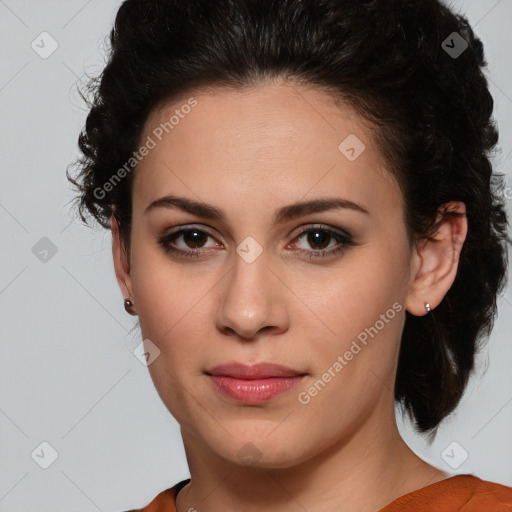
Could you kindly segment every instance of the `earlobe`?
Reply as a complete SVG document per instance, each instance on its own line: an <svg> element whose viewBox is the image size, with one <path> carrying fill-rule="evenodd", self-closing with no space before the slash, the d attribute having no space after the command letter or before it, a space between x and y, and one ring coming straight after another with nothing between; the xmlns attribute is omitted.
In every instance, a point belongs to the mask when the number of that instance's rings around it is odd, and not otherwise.
<svg viewBox="0 0 512 512"><path fill-rule="evenodd" d="M414 273L405 305L406 310L416 316L422 316L428 313L426 306L427 302L432 311L438 306L454 282L458 270L460 254L467 234L467 221L465 203L453 201L440 206L437 222L439 223L437 233L430 239L423 239L416 245L414 257L415 261Z"/></svg>
<svg viewBox="0 0 512 512"><path fill-rule="evenodd" d="M121 238L120 232L117 220L113 214L110 219L112 235L112 246L114 267L117 281L124 298L130 300L132 304L131 308L133 309L133 290L130 272L130 267L129 262L123 242ZM132 314L135 314L128 310L126 310ZM126 301L125 303L125 310L126 308Z"/></svg>

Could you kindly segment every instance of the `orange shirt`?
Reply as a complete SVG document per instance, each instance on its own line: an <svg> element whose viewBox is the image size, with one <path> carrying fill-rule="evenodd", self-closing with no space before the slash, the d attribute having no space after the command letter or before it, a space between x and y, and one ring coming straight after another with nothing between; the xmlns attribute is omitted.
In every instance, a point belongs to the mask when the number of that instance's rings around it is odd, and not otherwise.
<svg viewBox="0 0 512 512"><path fill-rule="evenodd" d="M512 488L491 482L484 481L471 475L457 475L400 497L377 512L512 512ZM188 483L191 479L186 479L157 495L151 503L142 509L127 511L128 512L177 512L175 504L176 492Z"/></svg>

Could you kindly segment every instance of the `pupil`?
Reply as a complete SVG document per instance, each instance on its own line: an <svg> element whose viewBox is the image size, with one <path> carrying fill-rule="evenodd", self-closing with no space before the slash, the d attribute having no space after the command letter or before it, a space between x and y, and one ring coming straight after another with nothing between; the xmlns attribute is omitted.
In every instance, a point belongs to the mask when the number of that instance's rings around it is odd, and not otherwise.
<svg viewBox="0 0 512 512"><path fill-rule="evenodd" d="M317 231L319 232L309 232L308 235L308 243L310 243L313 247L316 243L321 245L320 249L322 249L328 245L330 236L329 234L321 231ZM323 239L323 244L322 242Z"/></svg>
<svg viewBox="0 0 512 512"><path fill-rule="evenodd" d="M201 238L205 238L205 234L201 232L197 231L193 230L195 231L189 231L184 234L184 236L185 242L189 245L194 246L194 248L198 248L194 245L200 246L202 245L201 240L198 240L197 237ZM187 239L187 238L191 239L191 240L190 244L188 244ZM190 238L193 236L194 234L194 238ZM203 239L203 243L205 242Z"/></svg>

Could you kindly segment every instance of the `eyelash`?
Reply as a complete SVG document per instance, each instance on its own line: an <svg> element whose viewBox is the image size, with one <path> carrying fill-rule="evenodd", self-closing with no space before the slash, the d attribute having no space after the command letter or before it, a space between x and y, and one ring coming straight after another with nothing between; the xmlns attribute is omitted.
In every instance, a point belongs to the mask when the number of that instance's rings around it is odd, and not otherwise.
<svg viewBox="0 0 512 512"><path fill-rule="evenodd" d="M305 235L311 232L324 232L330 235L337 242L341 244L334 249L311 250L299 249L299 253L308 253L308 259L322 258L326 256L333 256L342 252L348 247L357 245L354 241L352 236L347 233L343 234L320 226L311 226L301 231L294 239L294 241L298 240ZM200 229L191 227L187 227L172 232L158 239L158 243L166 253L180 257L191 258L199 258L205 251L200 249L196 250L192 249L185 250L174 247L169 244L185 233L190 232L196 232L205 234L210 237L215 238L209 233Z"/></svg>

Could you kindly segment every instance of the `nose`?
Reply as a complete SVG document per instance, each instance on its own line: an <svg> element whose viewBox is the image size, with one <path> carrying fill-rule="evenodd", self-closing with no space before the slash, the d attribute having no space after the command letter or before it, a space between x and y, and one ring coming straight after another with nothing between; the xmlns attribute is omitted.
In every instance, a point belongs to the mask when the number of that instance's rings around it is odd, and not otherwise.
<svg viewBox="0 0 512 512"><path fill-rule="evenodd" d="M220 299L218 303L216 318L217 328L224 334L236 337L247 341L256 339L260 332L278 334L286 331L289 327L289 314L288 307L289 299L292 293L283 282L283 277L279 276L269 265L265 250L258 258L250 263L235 253L232 269L220 283Z"/></svg>

